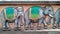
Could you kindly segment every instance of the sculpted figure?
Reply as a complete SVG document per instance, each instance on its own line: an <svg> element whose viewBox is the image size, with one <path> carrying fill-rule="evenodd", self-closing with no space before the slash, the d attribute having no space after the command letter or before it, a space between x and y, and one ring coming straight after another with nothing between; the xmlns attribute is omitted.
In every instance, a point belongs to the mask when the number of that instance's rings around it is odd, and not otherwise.
<svg viewBox="0 0 60 34"><path fill-rule="evenodd" d="M46 6L46 10L44 11L45 19L46 22L48 26L49 25L53 23L51 20L53 20L54 14L54 12L52 6ZM44 27L47 28L47 26Z"/></svg>
<svg viewBox="0 0 60 34"><path fill-rule="evenodd" d="M15 10L15 8L11 6L7 6L9 7L4 8L1 13L2 13L2 20L3 30L9 30L13 28L9 26L11 25L8 23L12 23L13 24L14 23L16 18L16 14L17 10Z"/></svg>

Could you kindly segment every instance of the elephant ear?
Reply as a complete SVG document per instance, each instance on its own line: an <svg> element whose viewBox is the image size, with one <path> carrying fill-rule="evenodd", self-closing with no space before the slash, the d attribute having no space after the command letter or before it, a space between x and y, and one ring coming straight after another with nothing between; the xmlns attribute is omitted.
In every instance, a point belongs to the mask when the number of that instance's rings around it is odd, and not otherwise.
<svg viewBox="0 0 60 34"><path fill-rule="evenodd" d="M33 19L38 19L39 17L40 6L33 6L30 8L30 11L29 15L30 13L30 18Z"/></svg>
<svg viewBox="0 0 60 34"><path fill-rule="evenodd" d="M48 15L51 17L54 15L53 7L51 6L46 6L46 10L44 11L44 15ZM49 15L49 14L50 14L51 15Z"/></svg>
<svg viewBox="0 0 60 34"><path fill-rule="evenodd" d="M4 11L5 13L5 18L8 20L12 20L14 17L14 8L12 7L6 7Z"/></svg>
<svg viewBox="0 0 60 34"><path fill-rule="evenodd" d="M47 10L49 10L48 7L46 7L44 12L43 13L44 15L48 15L49 11Z"/></svg>

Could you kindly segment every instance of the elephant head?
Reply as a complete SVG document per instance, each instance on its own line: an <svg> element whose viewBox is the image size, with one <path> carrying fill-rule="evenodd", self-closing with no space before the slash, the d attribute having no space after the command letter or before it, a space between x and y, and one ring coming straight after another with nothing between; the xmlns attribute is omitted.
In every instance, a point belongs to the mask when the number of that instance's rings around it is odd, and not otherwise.
<svg viewBox="0 0 60 34"><path fill-rule="evenodd" d="M44 11L44 15L50 15L48 16L53 17L54 13L53 8L50 6L46 6L46 10Z"/></svg>

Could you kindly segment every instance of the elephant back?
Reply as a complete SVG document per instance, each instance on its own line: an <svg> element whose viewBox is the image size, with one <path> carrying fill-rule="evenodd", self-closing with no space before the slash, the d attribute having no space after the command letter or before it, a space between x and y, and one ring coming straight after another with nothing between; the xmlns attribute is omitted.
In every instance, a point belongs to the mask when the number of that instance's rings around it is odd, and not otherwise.
<svg viewBox="0 0 60 34"><path fill-rule="evenodd" d="M4 9L5 19L8 20L13 20L15 16L14 15L14 7L7 7Z"/></svg>
<svg viewBox="0 0 60 34"><path fill-rule="evenodd" d="M33 6L30 8L29 17L31 19L39 19L40 7L41 6Z"/></svg>

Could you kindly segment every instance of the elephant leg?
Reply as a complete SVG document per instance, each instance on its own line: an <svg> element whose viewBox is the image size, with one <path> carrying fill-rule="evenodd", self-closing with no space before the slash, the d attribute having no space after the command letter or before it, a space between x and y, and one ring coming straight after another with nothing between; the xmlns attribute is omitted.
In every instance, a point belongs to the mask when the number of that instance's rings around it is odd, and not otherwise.
<svg viewBox="0 0 60 34"><path fill-rule="evenodd" d="M28 29L30 30L31 29L31 25L32 21L30 20L28 24Z"/></svg>
<svg viewBox="0 0 60 34"><path fill-rule="evenodd" d="M54 21L53 25L53 29L57 28L58 23L58 19L57 21Z"/></svg>
<svg viewBox="0 0 60 34"><path fill-rule="evenodd" d="M7 27L8 29L6 30L10 31L11 29L10 24L11 23L7 22Z"/></svg>
<svg viewBox="0 0 60 34"><path fill-rule="evenodd" d="M4 18L2 20L2 27L3 29L1 30L5 30L6 28L6 22Z"/></svg>
<svg viewBox="0 0 60 34"><path fill-rule="evenodd" d="M58 27L60 30L60 17L58 23Z"/></svg>
<svg viewBox="0 0 60 34"><path fill-rule="evenodd" d="M60 21L58 24L58 28L60 29Z"/></svg>
<svg viewBox="0 0 60 34"><path fill-rule="evenodd" d="M49 17L48 22L47 24L50 25L51 23L51 19L53 18Z"/></svg>
<svg viewBox="0 0 60 34"><path fill-rule="evenodd" d="M50 16L47 24L48 24L48 29L51 29L53 25L52 26L53 20L52 16L51 18Z"/></svg>
<svg viewBox="0 0 60 34"><path fill-rule="evenodd" d="M15 31L20 30L21 30L21 22L20 17L18 20L18 17L15 21Z"/></svg>
<svg viewBox="0 0 60 34"><path fill-rule="evenodd" d="M40 18L39 22L39 26L38 29L43 29L44 26L43 23L44 18L42 18L44 17Z"/></svg>
<svg viewBox="0 0 60 34"><path fill-rule="evenodd" d="M5 25L6 30L8 27L6 22Z"/></svg>
<svg viewBox="0 0 60 34"><path fill-rule="evenodd" d="M47 29L47 24L45 20L46 19L43 20L44 28Z"/></svg>
<svg viewBox="0 0 60 34"><path fill-rule="evenodd" d="M5 28L5 21L2 21L2 28Z"/></svg>
<svg viewBox="0 0 60 34"><path fill-rule="evenodd" d="M24 24L22 23L22 19L19 18L18 21L18 30L24 30Z"/></svg>
<svg viewBox="0 0 60 34"><path fill-rule="evenodd" d="M11 21L8 20L9 28L9 30L14 30L14 24L15 20Z"/></svg>
<svg viewBox="0 0 60 34"><path fill-rule="evenodd" d="M26 19L25 23L26 21L25 26L25 30L26 30L30 29L30 25L31 21L27 19Z"/></svg>
<svg viewBox="0 0 60 34"><path fill-rule="evenodd" d="M7 21L6 20L4 26L5 26L3 30L8 30L9 29L9 25Z"/></svg>
<svg viewBox="0 0 60 34"><path fill-rule="evenodd" d="M18 22L18 19L16 19L14 24L14 28L16 32L17 30L18 24L17 26Z"/></svg>
<svg viewBox="0 0 60 34"><path fill-rule="evenodd" d="M20 30L22 29L20 29L21 27L21 22L20 17L18 20L18 17L15 21L15 31Z"/></svg>
<svg viewBox="0 0 60 34"><path fill-rule="evenodd" d="M21 30L25 30L24 16L21 16L21 18L20 18L19 22L20 21L20 24L19 25L21 25ZM19 26L20 27L20 26Z"/></svg>
<svg viewBox="0 0 60 34"><path fill-rule="evenodd" d="M4 32L7 28L7 23L5 21L3 24L3 30Z"/></svg>

